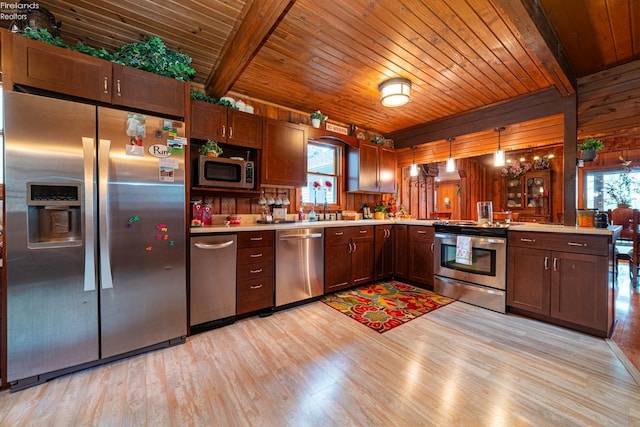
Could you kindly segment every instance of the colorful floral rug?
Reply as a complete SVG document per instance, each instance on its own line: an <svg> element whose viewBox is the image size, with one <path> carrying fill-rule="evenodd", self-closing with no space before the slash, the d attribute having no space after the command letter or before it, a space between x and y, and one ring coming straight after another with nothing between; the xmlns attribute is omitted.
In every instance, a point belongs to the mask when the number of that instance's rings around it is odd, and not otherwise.
<svg viewBox="0 0 640 427"><path fill-rule="evenodd" d="M322 302L378 332L383 333L407 322L448 304L455 300L400 282L392 280L385 282L381 282L326 295L320 299Z"/></svg>

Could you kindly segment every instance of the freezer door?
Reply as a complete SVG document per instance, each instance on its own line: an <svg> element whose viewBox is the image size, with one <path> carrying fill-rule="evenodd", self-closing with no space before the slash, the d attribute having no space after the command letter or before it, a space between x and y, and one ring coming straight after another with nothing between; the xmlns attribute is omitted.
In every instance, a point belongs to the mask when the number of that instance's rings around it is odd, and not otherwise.
<svg viewBox="0 0 640 427"><path fill-rule="evenodd" d="M97 360L99 355L98 322L98 295L96 285L93 208L94 202L94 161L96 126L96 109L92 106L20 93L5 92L5 191L6 197L5 244L6 249L4 266L7 276L7 380L11 382Z"/></svg>
<svg viewBox="0 0 640 427"><path fill-rule="evenodd" d="M98 138L100 261L101 357L108 357L125 353L185 336L187 330L186 303L185 190L184 147L167 148L172 137L166 129L174 127L180 137L184 135L184 124L151 116L98 107Z"/></svg>

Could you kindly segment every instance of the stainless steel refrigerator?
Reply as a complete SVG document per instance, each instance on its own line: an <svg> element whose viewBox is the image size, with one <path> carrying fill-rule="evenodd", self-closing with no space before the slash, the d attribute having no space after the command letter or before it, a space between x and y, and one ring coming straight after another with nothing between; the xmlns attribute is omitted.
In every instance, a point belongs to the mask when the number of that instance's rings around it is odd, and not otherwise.
<svg viewBox="0 0 640 427"><path fill-rule="evenodd" d="M61 374L143 350L183 342L186 334L185 209L184 124L178 121L74 102L21 93L5 92L5 184L6 206L4 266L7 276L7 379L16 390Z"/></svg>

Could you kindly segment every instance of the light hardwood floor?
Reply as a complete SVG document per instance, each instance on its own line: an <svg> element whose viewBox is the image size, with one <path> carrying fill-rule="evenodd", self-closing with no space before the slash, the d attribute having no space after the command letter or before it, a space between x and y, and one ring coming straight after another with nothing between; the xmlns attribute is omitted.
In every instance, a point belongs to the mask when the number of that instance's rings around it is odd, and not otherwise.
<svg viewBox="0 0 640 427"><path fill-rule="evenodd" d="M619 348L636 368L640 370L640 285L636 285L634 289L631 285L631 281L627 262L620 262L617 282L616 297L616 322L611 340L616 343Z"/></svg>
<svg viewBox="0 0 640 427"><path fill-rule="evenodd" d="M410 426L423 425L452 426L483 426L640 425L640 385L619 359L608 341L513 315L503 315L458 302L453 303L381 335L317 301L264 318L253 317L219 329L190 337L186 344L145 354L60 378L20 392L0 392L0 425L5 426L146 426Z"/></svg>

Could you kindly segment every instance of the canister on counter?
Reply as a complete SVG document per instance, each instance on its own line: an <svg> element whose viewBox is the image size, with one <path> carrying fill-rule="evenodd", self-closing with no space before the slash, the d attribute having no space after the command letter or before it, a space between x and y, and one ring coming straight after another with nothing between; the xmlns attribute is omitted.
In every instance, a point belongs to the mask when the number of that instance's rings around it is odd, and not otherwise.
<svg viewBox="0 0 640 427"><path fill-rule="evenodd" d="M607 228L609 224L609 221L608 214L604 212L598 212L595 216L595 228Z"/></svg>
<svg viewBox="0 0 640 427"><path fill-rule="evenodd" d="M202 202L198 200L194 201L191 201L191 227L199 227L203 226L203 209Z"/></svg>

